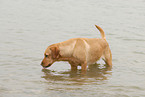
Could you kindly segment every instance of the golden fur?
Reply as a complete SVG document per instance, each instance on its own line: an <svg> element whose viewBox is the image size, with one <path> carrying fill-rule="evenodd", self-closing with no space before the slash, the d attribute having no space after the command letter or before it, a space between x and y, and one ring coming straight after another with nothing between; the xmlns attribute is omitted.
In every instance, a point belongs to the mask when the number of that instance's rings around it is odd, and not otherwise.
<svg viewBox="0 0 145 97"><path fill-rule="evenodd" d="M101 35L102 38L76 38L70 39L66 41L58 43L48 46L44 54L45 56L41 64L44 68L51 66L54 62L59 61L68 61L71 66L72 71L73 70L76 70L79 65L81 66L82 70L82 71L86 71L87 67L87 65L92 64L93 64L101 58L105 61L106 65L111 66L112 66L112 56L111 51L107 42L105 36L104 32L99 26L95 25L98 30L100 31Z"/></svg>

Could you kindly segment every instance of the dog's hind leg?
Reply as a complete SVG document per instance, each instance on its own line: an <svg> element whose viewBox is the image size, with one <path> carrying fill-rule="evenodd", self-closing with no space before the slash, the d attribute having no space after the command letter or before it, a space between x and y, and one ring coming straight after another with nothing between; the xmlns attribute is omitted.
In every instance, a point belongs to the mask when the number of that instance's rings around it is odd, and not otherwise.
<svg viewBox="0 0 145 97"><path fill-rule="evenodd" d="M106 65L111 66L112 66L112 56L110 48L107 48L105 52L104 53L104 57L105 59L104 60L106 64Z"/></svg>

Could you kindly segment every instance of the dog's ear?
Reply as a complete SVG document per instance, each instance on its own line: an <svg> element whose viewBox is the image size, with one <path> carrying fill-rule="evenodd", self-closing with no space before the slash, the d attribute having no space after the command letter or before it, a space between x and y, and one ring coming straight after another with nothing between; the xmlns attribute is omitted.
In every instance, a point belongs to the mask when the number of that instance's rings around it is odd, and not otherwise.
<svg viewBox="0 0 145 97"><path fill-rule="evenodd" d="M55 59L59 58L59 48L57 47L52 47L50 48L51 52L52 58Z"/></svg>

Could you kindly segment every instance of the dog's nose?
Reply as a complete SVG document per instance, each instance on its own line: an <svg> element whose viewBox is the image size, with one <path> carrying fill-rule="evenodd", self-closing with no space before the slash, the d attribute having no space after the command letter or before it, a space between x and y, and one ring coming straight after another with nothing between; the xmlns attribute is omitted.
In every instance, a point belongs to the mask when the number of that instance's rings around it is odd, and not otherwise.
<svg viewBox="0 0 145 97"><path fill-rule="evenodd" d="M41 65L43 65L43 62L41 62Z"/></svg>

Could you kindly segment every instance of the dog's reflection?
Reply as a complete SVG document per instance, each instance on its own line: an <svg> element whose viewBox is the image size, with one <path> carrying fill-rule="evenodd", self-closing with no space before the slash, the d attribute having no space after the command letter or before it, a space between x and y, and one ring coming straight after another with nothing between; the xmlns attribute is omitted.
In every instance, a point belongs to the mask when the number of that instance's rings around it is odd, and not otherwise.
<svg viewBox="0 0 145 97"><path fill-rule="evenodd" d="M96 80L107 80L109 76L110 77L112 74L112 68L104 65L103 66L99 64L92 64L94 65L90 65L88 68L87 72L84 74L81 73L81 70L75 71L71 71L71 70L63 72L59 72L53 71L46 69L42 69L42 72L44 72L44 76L41 77L49 81L78 81L76 82L80 81L84 81L84 80L92 78Z"/></svg>

